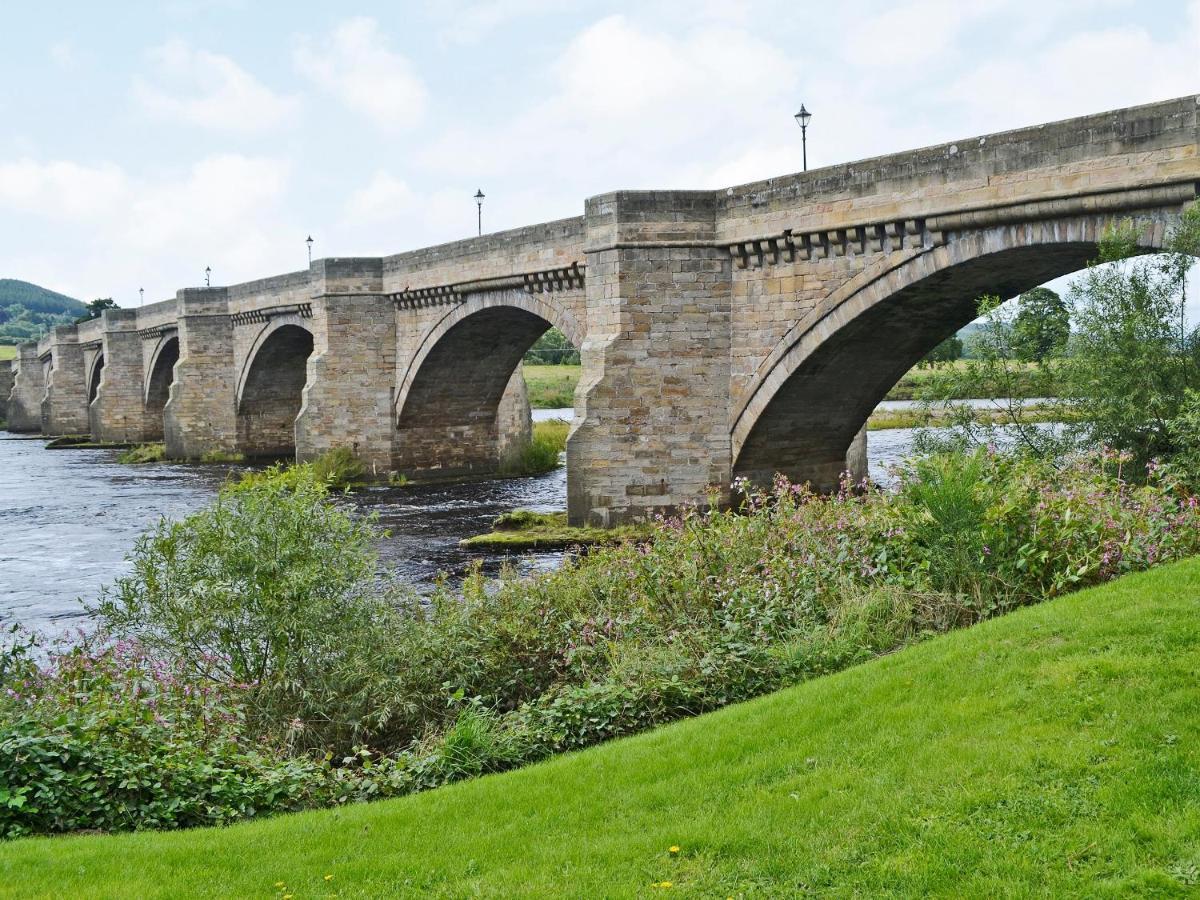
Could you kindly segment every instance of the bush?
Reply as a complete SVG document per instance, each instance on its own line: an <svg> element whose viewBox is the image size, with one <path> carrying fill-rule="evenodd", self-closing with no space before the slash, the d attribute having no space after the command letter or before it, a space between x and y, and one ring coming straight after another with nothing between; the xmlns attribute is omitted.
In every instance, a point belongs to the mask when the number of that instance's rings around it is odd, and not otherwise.
<svg viewBox="0 0 1200 900"><path fill-rule="evenodd" d="M283 475L253 478L223 492L211 507L174 524L165 522L137 542L132 558L133 572L105 591L94 611L107 631L118 637L134 639L186 669L200 682L247 685L243 700L256 733L285 737L294 745L344 751L355 741L387 730L387 706L374 689L391 664L389 631L395 627L396 611L388 592L376 584L373 547L378 536L370 520L358 520L326 501L327 489L308 467L298 467Z"/></svg>
<svg viewBox="0 0 1200 900"><path fill-rule="evenodd" d="M286 759L274 748L243 743L239 689L219 683L195 689L183 674L131 642L103 645L88 643L66 652L51 653L49 663L40 669L28 654L10 649L3 683L7 686L0 713L0 836L92 829L170 828L220 824L266 811L302 808L315 802L311 789L321 765L303 758Z"/></svg>
<svg viewBox="0 0 1200 900"><path fill-rule="evenodd" d="M88 646L34 675L21 648L0 659L4 720L0 748L7 832L162 827L231 820L270 811L406 793L513 766L737 702L1069 590L1200 551L1200 508L1172 467L1155 467L1132 483L1130 455L1110 452L1073 457L1056 466L1041 459L981 452L972 456L923 459L902 472L898 491L848 489L826 498L780 479L769 492L748 489L742 510L697 510L656 522L653 540L596 550L556 571L527 580L508 570L495 582L472 572L457 595L443 587L422 601L390 590L375 578L370 521L355 521L327 501L327 489L306 466L257 478L225 492L213 508L161 528L138 544L132 573L100 604L103 621L141 655L130 662L121 653Z"/></svg>

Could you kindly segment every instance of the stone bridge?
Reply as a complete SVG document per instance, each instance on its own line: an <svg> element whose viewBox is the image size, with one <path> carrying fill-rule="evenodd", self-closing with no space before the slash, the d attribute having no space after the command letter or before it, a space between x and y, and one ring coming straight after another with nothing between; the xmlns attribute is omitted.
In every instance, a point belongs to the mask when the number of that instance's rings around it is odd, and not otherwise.
<svg viewBox="0 0 1200 900"><path fill-rule="evenodd" d="M1121 221L1136 224L1144 250L1159 248L1200 184L1200 96L970 139L721 190L617 192L588 199L582 216L386 257L321 259L302 271L233 286L183 289L173 299L55 331L38 344L21 346L8 408L9 428L55 434L90 432L99 441L165 440L170 456L195 459L212 450L310 458L332 448L348 447L376 473L447 477L494 474L529 435L519 360L540 334L554 325L581 349L583 368L567 450L570 521L611 525L688 503L703 503L711 488L727 499L734 476L765 482L778 472L828 490L848 466L861 466L865 419L893 384L932 347L973 319L982 293L1011 296L1087 265L1104 230Z"/></svg>

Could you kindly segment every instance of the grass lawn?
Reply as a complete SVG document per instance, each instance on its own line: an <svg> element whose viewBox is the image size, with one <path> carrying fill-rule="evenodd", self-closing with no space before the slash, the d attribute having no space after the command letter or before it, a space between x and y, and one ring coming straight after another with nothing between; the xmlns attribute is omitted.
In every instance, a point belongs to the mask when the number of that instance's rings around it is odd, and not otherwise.
<svg viewBox="0 0 1200 900"><path fill-rule="evenodd" d="M533 408L556 409L573 407L575 387L580 377L581 365L533 365L525 364L523 368L530 404Z"/></svg>
<svg viewBox="0 0 1200 900"><path fill-rule="evenodd" d="M17 355L17 347L13 345L8 345L0 344L0 361L15 359Z"/></svg>
<svg viewBox="0 0 1200 900"><path fill-rule="evenodd" d="M533 767L398 800L282 817L224 829L172 833L32 839L0 846L0 892L7 896L182 897L605 896L783 897L809 892L835 896L1186 896L1200 880L1200 561L1195 559L1047 603L764 698Z"/></svg>

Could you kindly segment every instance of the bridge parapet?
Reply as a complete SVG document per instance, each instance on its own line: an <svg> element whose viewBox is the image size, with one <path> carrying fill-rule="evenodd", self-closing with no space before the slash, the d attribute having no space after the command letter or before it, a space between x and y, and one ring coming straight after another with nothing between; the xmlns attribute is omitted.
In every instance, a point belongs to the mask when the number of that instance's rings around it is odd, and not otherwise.
<svg viewBox="0 0 1200 900"><path fill-rule="evenodd" d="M390 256L383 258L383 287L385 292L396 295L417 290L497 280L583 265L584 260L584 217L574 217L481 236Z"/></svg>
<svg viewBox="0 0 1200 900"><path fill-rule="evenodd" d="M732 187L721 193L718 234L732 243L764 234L855 226L933 216L1124 189L1159 186L1197 180L1197 143L1200 138L1200 96L1189 96L1168 101L971 138Z"/></svg>

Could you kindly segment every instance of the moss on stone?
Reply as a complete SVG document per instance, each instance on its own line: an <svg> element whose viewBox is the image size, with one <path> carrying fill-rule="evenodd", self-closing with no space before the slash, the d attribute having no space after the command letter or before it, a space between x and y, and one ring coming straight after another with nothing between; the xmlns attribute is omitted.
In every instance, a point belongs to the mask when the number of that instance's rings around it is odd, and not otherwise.
<svg viewBox="0 0 1200 900"><path fill-rule="evenodd" d="M516 510L502 515L493 520L493 531L462 540L459 545L473 549L520 550L525 549L559 549L574 546L587 546L617 543L647 538L650 531L649 525L635 525L609 529L569 526L565 512L543 513L526 510Z"/></svg>

